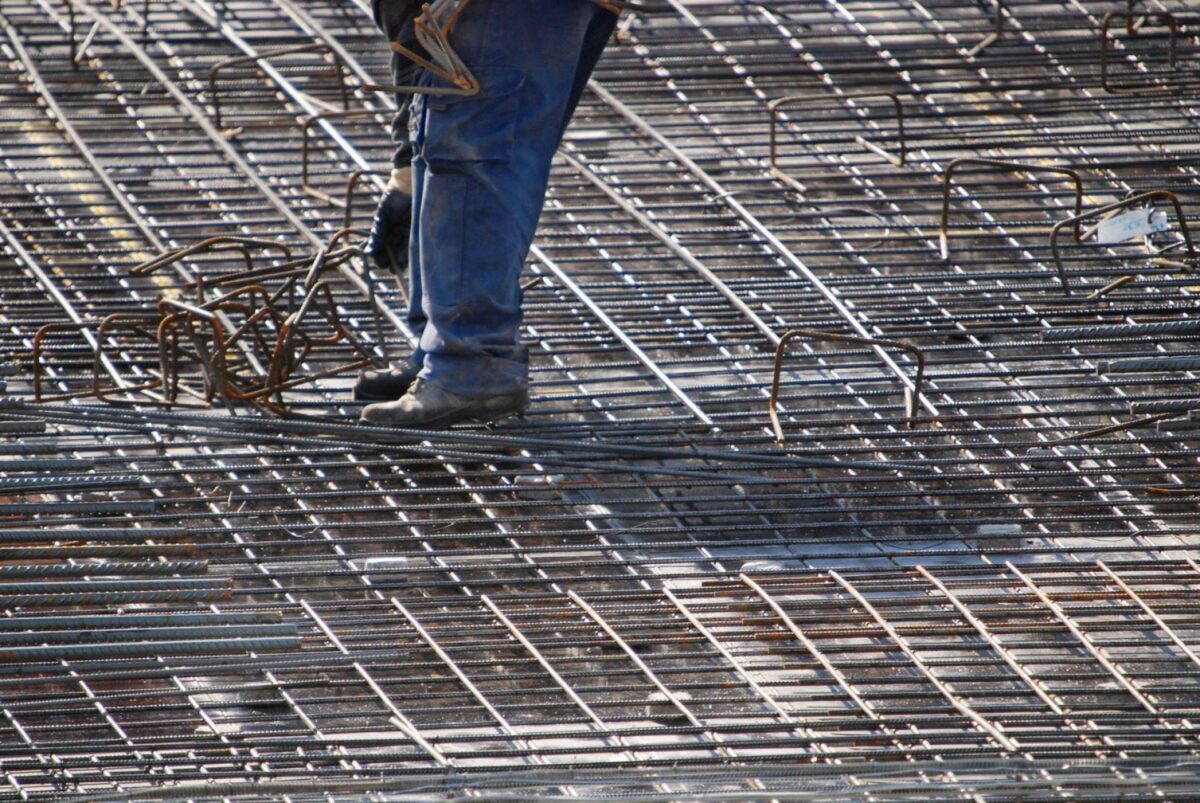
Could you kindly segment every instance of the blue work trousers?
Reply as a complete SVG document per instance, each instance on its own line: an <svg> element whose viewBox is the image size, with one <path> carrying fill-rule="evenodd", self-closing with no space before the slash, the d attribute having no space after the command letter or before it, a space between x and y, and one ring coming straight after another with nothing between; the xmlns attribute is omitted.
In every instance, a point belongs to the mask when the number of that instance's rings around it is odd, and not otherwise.
<svg viewBox="0 0 1200 803"><path fill-rule="evenodd" d="M412 359L424 365L420 377L472 399L519 390L528 384L528 352L519 339L522 319L520 277L543 205L552 159L588 79L615 25L616 17L587 0L472 0L450 33L453 47L481 84L481 93L468 97L421 95L415 99L410 123L413 149L414 214L410 257L410 304L407 319L420 341ZM421 85L445 85L438 77L424 71Z"/></svg>

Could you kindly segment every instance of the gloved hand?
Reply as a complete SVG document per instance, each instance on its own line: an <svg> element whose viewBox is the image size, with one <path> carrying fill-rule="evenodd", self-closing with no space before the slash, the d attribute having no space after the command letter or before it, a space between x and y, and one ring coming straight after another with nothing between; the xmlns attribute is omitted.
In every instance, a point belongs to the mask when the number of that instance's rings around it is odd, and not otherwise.
<svg viewBox="0 0 1200 803"><path fill-rule="evenodd" d="M396 170L377 208L369 237L364 251L380 269L401 273L408 268L409 245L412 210L410 170Z"/></svg>

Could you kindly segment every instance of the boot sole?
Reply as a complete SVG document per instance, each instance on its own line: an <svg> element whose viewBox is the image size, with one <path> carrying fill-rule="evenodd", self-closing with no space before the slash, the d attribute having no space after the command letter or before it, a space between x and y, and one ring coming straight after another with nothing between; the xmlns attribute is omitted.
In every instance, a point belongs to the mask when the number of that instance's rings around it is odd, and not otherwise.
<svg viewBox="0 0 1200 803"><path fill-rule="evenodd" d="M472 421L486 425L490 425L511 417L521 415L527 410L529 405L527 401L518 407L492 412L471 412L450 414L413 426L418 429L439 428L446 428L462 422Z"/></svg>
<svg viewBox="0 0 1200 803"><path fill-rule="evenodd" d="M522 416L528 410L529 404L527 403L516 409L492 415L485 417L476 417L472 419L481 423L489 426L510 418Z"/></svg>
<svg viewBox="0 0 1200 803"><path fill-rule="evenodd" d="M463 410L447 413L441 416L420 422L401 426L389 423L376 423L364 420L365 423L371 426L419 429L446 429L456 424L471 421L489 425L511 417L523 414L529 408L529 402L527 398L521 403L512 407L495 411L471 411Z"/></svg>

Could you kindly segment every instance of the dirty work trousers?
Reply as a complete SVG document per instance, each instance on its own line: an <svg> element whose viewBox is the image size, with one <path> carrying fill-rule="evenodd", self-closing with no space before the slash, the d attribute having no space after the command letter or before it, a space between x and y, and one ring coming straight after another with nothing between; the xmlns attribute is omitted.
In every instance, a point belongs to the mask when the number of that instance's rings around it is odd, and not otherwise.
<svg viewBox="0 0 1200 803"><path fill-rule="evenodd" d="M423 366L420 376L458 394L475 398L514 391L528 386L527 349L520 344L521 304L520 276L543 205L551 161L587 81L615 25L616 17L588 0L472 0L451 32L450 42L481 84L481 93L471 97L419 95L413 101L409 122L412 153L414 208L410 258L410 305L406 318L420 340L412 359ZM446 83L423 70L418 84L435 88Z"/></svg>

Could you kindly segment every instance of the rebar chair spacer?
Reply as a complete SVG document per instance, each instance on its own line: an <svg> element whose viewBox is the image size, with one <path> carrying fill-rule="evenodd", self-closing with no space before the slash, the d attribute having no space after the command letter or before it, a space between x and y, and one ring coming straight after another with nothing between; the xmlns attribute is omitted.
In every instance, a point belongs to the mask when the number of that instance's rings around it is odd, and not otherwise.
<svg viewBox="0 0 1200 803"><path fill-rule="evenodd" d="M116 402L109 396L113 393L147 392L162 387L165 379L162 375L137 385L125 387L109 387L104 385L102 378L105 353L104 344L110 332L115 329L122 329L143 337L154 343L158 317L141 314L119 312L108 315L100 322L96 332L96 347L92 369L92 395L98 399L110 403Z"/></svg>
<svg viewBox="0 0 1200 803"><path fill-rule="evenodd" d="M157 317L131 313L113 313L99 320L77 322L58 322L43 325L36 331L31 344L31 356L34 404L90 397L115 404L114 394L147 393L162 386L162 378L150 378L137 384L105 384L103 378L106 354L105 343L113 330L122 329L143 336L152 344L155 340L154 330L158 322ZM51 334L81 333L92 349L91 378L89 389L52 395L43 395L45 364L45 340ZM162 403L161 399L148 395L150 402Z"/></svg>
<svg viewBox="0 0 1200 803"><path fill-rule="evenodd" d="M224 129L220 99L220 85L218 81L220 74L233 68L248 65L258 66L262 62L275 58L312 53L319 53L333 60L333 76L337 78L342 110L348 110L350 106L350 95L346 80L346 68L336 50L326 43L316 41L315 43L270 49L261 52L254 56L243 56L227 58L215 64L209 69L207 79L209 100L212 105L214 122L218 129ZM332 111L331 105L306 93L309 100ZM273 125L274 121L269 119L261 122L265 126ZM243 128L248 123L242 123L238 128Z"/></svg>
<svg viewBox="0 0 1200 803"><path fill-rule="evenodd" d="M341 204L344 210L343 225L343 230L353 228L353 213L354 197L359 185L364 177L383 177L391 175L389 171L355 169L347 177L344 194Z"/></svg>
<svg viewBox="0 0 1200 803"><path fill-rule="evenodd" d="M1196 24L1200 19L1195 17L1185 17L1166 11L1145 11L1138 15L1132 11L1132 1L1127 11L1109 11L1102 18L1098 33L1099 47L1099 65L1101 88L1113 95L1152 92L1179 92L1182 86L1174 80L1158 83L1124 84L1112 83L1109 66L1110 31L1114 20L1124 20L1127 35L1133 35L1145 29L1145 23L1151 20L1162 22L1168 30L1167 66L1174 71L1178 71L1178 40L1185 26Z"/></svg>
<svg viewBox="0 0 1200 803"><path fill-rule="evenodd" d="M137 276L146 276L187 258L205 253L235 250L241 253L249 271L254 267L250 249L271 250L279 251L285 260L292 260L292 250L285 244L277 240L226 235L207 238L196 243L171 250L143 262L129 269L129 274Z"/></svg>
<svg viewBox="0 0 1200 803"><path fill-rule="evenodd" d="M857 336L811 329L793 329L786 332L780 337L775 351L772 383L768 411L778 446L783 445L786 440L777 411L781 382L782 365L788 344L793 340L801 338L812 341L820 341L869 346L873 349L894 348L911 355L916 363L916 373L911 385L905 384L904 399L906 425L912 429L916 423L924 379L926 360L923 350L907 341Z"/></svg>
<svg viewBox="0 0 1200 803"><path fill-rule="evenodd" d="M91 395L90 391L81 393L70 393L51 396L44 396L42 392L43 378L43 355L46 338L53 334L61 334L81 332L86 332L92 324L88 322L56 322L42 325L35 333L32 340L31 355L34 394L33 403L41 403L47 401L65 400L81 396Z"/></svg>
<svg viewBox="0 0 1200 803"><path fill-rule="evenodd" d="M966 166L987 168L1015 173L1043 173L1065 176L1071 179L1074 186L1075 196L1074 216L1082 215L1083 199L1083 188L1081 176L1075 169L1048 165L1042 165L995 159L965 157L955 159L948 164L942 174L942 206L939 239L941 258L949 261L949 237L950 193L954 173ZM1081 228L1076 222L1074 232L1075 240L1079 241L1081 237Z"/></svg>
<svg viewBox="0 0 1200 803"><path fill-rule="evenodd" d="M301 164L300 187L305 194L323 201L337 208L345 208L350 202L346 199L353 187L348 188L343 197L338 197L312 184L310 178L311 150L311 131L313 127L333 119L351 119L375 117L386 113L381 109L354 109L326 111L302 118L300 124L302 134L301 147Z"/></svg>
<svg viewBox="0 0 1200 803"><path fill-rule="evenodd" d="M1093 209L1057 223L1052 227L1049 237L1049 242L1058 277L1065 296L1072 296L1058 244L1059 233L1068 226L1072 227L1078 232L1081 224L1086 221L1104 217L1119 210L1141 205L1157 200L1167 200L1172 204L1189 258L1195 260L1197 255L1186 218L1179 200L1175 193L1165 190L1154 190L1135 194L1111 204ZM1077 235L1076 242L1082 242L1082 236ZM1133 280L1122 277L1124 283Z"/></svg>

